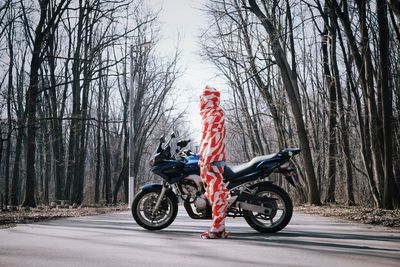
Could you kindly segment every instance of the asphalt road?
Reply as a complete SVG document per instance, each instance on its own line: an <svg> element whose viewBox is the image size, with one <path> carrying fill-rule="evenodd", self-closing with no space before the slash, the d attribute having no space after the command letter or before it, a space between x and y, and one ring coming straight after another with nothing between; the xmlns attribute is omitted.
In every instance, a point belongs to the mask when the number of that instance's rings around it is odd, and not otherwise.
<svg viewBox="0 0 400 267"><path fill-rule="evenodd" d="M381 227L375 227L351 223L335 219L295 213L290 224L280 233L269 235L257 233L249 227L243 219L228 219L227 226L233 235L227 240L202 240L199 236L202 231L207 229L210 221L195 221L188 218L185 213L180 212L174 223L167 229L155 232L145 230L135 224L129 212L122 213L66 219L23 225L12 228L0 230L0 266L75 266L212 266L341 266L360 266L367 267L400 266L400 234Z"/></svg>

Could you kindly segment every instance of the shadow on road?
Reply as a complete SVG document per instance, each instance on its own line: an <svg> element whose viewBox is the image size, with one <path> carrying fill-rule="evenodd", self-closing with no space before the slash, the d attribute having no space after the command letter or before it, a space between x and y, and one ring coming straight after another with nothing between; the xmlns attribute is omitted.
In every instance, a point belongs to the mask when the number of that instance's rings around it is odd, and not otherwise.
<svg viewBox="0 0 400 267"><path fill-rule="evenodd" d="M361 241L400 242L400 238L396 235L390 236L386 233L380 234L376 232L370 234L327 232L318 230L314 231L308 231L304 230L300 231L286 229L280 232L272 234L264 234L256 232L250 228L246 229L241 226L230 226L229 230L232 234L229 239L232 240L251 241L266 242L271 243L271 242L300 245L311 245L334 246L346 248L371 249L366 246L338 245L333 242L336 240L354 242ZM61 227L66 228L83 228L89 231L114 230L125 231L133 231L143 233L149 233L159 235L160 237L167 236L192 237L198 235L205 230L203 226L184 224L175 221L170 227L159 231L149 231L140 227L129 217L116 214L115 216L105 215L101 215L93 217L84 217L72 219L68 219L64 221ZM36 224L40 225L55 226L61 226L55 221L41 222ZM317 243L310 240L321 239L331 243ZM303 240L298 240L300 238Z"/></svg>

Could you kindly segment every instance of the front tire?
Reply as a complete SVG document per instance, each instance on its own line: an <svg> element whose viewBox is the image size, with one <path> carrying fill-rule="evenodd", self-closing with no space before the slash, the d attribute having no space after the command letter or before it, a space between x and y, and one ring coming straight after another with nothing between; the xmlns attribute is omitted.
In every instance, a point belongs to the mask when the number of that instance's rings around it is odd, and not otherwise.
<svg viewBox="0 0 400 267"><path fill-rule="evenodd" d="M274 233L279 231L283 229L288 224L291 219L293 211L293 205L291 200L289 196L286 191L279 187L271 183L262 183L251 186L254 188L258 187L256 194L258 196L265 196L276 199L272 204L267 202L267 205L273 206L273 214L270 216L245 210L243 212L244 217L247 223L254 229L262 233Z"/></svg>
<svg viewBox="0 0 400 267"><path fill-rule="evenodd" d="M158 209L154 214L153 209L160 193L160 190L154 189L148 190L143 190L138 193L135 198L132 204L132 214L135 221L142 227L149 230L160 230L165 228L169 226L175 219L177 215L178 209L178 202L175 194L170 190L166 192L160 205Z"/></svg>

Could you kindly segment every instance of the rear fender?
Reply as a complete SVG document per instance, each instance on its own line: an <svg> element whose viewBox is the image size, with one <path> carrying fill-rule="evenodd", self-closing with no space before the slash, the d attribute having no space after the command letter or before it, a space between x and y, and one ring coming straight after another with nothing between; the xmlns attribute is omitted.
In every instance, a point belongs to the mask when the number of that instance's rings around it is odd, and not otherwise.
<svg viewBox="0 0 400 267"><path fill-rule="evenodd" d="M279 167L273 172L282 174L287 181L294 187L296 187L292 176L295 169L289 168L285 168Z"/></svg>
<svg viewBox="0 0 400 267"><path fill-rule="evenodd" d="M284 177L293 187L297 187L296 186L293 179L292 175L284 175Z"/></svg>

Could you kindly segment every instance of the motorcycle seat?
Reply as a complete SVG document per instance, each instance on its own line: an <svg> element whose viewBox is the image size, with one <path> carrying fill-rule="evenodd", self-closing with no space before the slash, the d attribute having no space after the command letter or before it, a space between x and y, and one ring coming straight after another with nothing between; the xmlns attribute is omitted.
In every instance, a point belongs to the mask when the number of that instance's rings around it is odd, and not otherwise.
<svg viewBox="0 0 400 267"><path fill-rule="evenodd" d="M234 166L227 166L226 164L223 175L226 180L231 181L237 178L250 173L256 169L256 168L261 162L271 160L275 158L275 157L279 154L276 153L272 154L255 157L250 161L246 163Z"/></svg>

